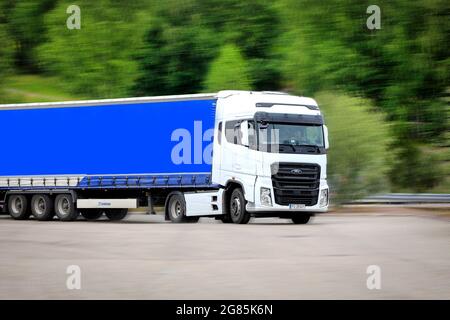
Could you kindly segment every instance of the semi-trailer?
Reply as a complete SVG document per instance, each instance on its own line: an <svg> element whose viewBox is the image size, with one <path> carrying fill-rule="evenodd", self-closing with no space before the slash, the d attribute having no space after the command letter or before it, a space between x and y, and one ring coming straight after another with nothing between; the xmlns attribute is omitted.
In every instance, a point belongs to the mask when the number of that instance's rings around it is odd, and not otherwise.
<svg viewBox="0 0 450 320"><path fill-rule="evenodd" d="M150 213L156 205L163 206L166 220L174 222L196 222L201 217L213 217L222 221L245 224L253 217L276 217L292 219L293 223L306 224L312 215L328 211L328 193L326 174L328 139L328 129L315 99L274 92L234 91L225 90L217 93L43 103L15 104L0 105L0 128L2 145L0 159L0 209L15 219L28 219L31 215L38 220L52 220L55 216L62 221L76 220L80 214L88 220L98 219L104 214L111 220L122 220L131 208L146 207Z"/></svg>

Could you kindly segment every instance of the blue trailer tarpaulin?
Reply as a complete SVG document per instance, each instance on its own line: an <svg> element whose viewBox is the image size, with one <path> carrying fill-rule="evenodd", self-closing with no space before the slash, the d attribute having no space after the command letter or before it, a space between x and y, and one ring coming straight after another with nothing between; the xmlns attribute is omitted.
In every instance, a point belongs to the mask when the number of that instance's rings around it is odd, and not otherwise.
<svg viewBox="0 0 450 320"><path fill-rule="evenodd" d="M203 152L211 143L213 134L207 134L213 130L215 113L215 99L193 100L167 101L102 105L0 110L1 139L2 145L0 159L0 176L72 175L132 175L202 173L211 174L211 162ZM180 149L181 139L190 139L192 150ZM181 159L171 159L179 151Z"/></svg>

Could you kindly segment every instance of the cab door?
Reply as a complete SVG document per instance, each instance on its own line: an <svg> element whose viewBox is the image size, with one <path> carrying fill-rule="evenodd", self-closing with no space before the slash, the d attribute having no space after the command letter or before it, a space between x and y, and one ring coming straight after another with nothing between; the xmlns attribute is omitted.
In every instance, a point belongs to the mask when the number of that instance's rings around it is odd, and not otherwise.
<svg viewBox="0 0 450 320"><path fill-rule="evenodd" d="M224 126L225 132L225 138L223 142L222 159L221 163L222 169L222 179L225 183L231 180L237 181L243 185L246 200L253 201L254 197L253 191L256 178L256 137L253 120L244 119L240 120L234 120L226 121Z"/></svg>

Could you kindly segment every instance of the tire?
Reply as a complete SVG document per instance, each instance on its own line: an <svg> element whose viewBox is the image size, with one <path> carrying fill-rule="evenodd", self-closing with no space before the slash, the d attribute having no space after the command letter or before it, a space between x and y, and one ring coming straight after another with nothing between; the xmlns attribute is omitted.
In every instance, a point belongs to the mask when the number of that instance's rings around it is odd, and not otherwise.
<svg viewBox="0 0 450 320"><path fill-rule="evenodd" d="M105 214L108 219L112 221L118 221L123 219L127 216L128 210L129 209L107 209L109 210L105 210Z"/></svg>
<svg viewBox="0 0 450 320"><path fill-rule="evenodd" d="M81 215L87 220L91 220L90 221L99 219L103 214L104 212L104 210L96 209L83 209L83 211L81 211Z"/></svg>
<svg viewBox="0 0 450 320"><path fill-rule="evenodd" d="M31 213L28 207L28 202L27 198L23 195L11 195L8 200L8 209L9 213L13 219L19 220L23 220L28 219Z"/></svg>
<svg viewBox="0 0 450 320"><path fill-rule="evenodd" d="M298 215L296 215L291 218L294 224L307 224L310 220L311 219L311 215L309 214L301 214L301 213Z"/></svg>
<svg viewBox="0 0 450 320"><path fill-rule="evenodd" d="M223 221L221 222L224 223L233 223L233 220L232 222L230 214L226 214L221 216L220 216L219 220Z"/></svg>
<svg viewBox="0 0 450 320"><path fill-rule="evenodd" d="M56 196L54 204L56 217L57 216L61 221L72 221L77 219L79 215L79 211L75 208L75 204L73 201L72 195L68 194L61 194L57 196Z"/></svg>
<svg viewBox="0 0 450 320"><path fill-rule="evenodd" d="M196 216L190 216L192 217L187 217L187 222L192 223L197 223L199 221L200 217Z"/></svg>
<svg viewBox="0 0 450 320"><path fill-rule="evenodd" d="M31 212L36 219L42 221L46 221L51 220L54 216L55 215L54 208L54 204L52 200L48 195L44 194L36 194L38 195L33 195L31 202Z"/></svg>
<svg viewBox="0 0 450 320"><path fill-rule="evenodd" d="M246 203L242 190L243 189L237 188L233 190L233 191L230 198L230 214L232 222L238 224L246 224L248 223L250 219L250 215L246 210L245 205L246 207Z"/></svg>
<svg viewBox="0 0 450 320"><path fill-rule="evenodd" d="M182 194L175 194L170 197L170 198L168 202L168 208L167 206L168 213L170 220L174 223L182 223L189 222L189 218L195 218L193 217L186 217L186 205L184 197Z"/></svg>

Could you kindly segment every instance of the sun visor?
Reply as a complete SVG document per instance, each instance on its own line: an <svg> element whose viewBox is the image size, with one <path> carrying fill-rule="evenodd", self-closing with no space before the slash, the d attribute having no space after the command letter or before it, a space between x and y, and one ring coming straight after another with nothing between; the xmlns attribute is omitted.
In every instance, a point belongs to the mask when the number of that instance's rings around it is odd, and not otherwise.
<svg viewBox="0 0 450 320"><path fill-rule="evenodd" d="M323 125L324 121L322 115L312 115L294 114L278 113L256 112L255 115L255 120L258 121L270 122L281 123L293 123L319 125Z"/></svg>

